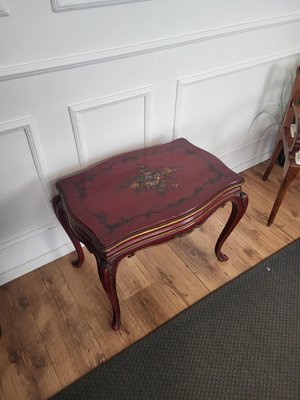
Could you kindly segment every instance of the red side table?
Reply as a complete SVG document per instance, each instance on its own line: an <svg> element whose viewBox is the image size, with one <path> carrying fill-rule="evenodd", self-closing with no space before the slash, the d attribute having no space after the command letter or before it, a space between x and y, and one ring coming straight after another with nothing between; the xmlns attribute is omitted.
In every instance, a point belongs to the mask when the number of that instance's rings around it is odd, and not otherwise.
<svg viewBox="0 0 300 400"><path fill-rule="evenodd" d="M95 257L97 262L99 277L112 305L113 315L112 327L117 330L120 326L120 310L116 286L116 275L118 264L123 257L133 255L138 249L164 242L190 231L199 226L218 208L228 201L232 202L232 210L229 219L218 239L215 248L216 257L221 261L225 261L229 258L221 252L222 245L246 211L249 197L240 189L244 179L228 168L218 159L209 153L193 145L184 139L178 139L169 143L126 153L108 159L72 176L59 180L56 185L59 194L53 198L53 208L59 220L76 248L78 258L72 265L79 267L84 261L84 255L80 243L81 241Z"/></svg>

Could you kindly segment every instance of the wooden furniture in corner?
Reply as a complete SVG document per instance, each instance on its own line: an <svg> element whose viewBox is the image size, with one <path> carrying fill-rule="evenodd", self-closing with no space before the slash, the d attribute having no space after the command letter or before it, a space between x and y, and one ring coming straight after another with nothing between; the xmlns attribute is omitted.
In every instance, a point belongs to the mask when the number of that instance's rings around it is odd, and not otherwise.
<svg viewBox="0 0 300 400"><path fill-rule="evenodd" d="M300 67L298 67L292 89L291 96L282 124L279 131L278 139L262 179L266 181L281 151L284 150L284 155L283 176L274 204L268 219L267 225L270 226L273 222L285 195L291 183L298 175L300 168L300 106L299 102L300 96Z"/></svg>
<svg viewBox="0 0 300 400"><path fill-rule="evenodd" d="M113 315L112 327L116 330L120 327L121 320L119 303L116 286L116 276L118 264L123 257L133 255L137 250L169 240L187 233L199 226L217 209L227 202L232 202L232 209L229 219L218 239L215 248L216 257L221 261L225 261L229 258L221 251L223 244L244 214L248 203L248 196L240 189L244 179L228 168L218 159L209 153L193 145L184 139L177 139L172 142L119 155L106 160L72 176L58 181L56 185L59 194L53 198L53 208L59 220L76 248L78 259L72 264L77 267L82 265L84 257L80 242L84 243L88 249L96 258L100 280L112 305Z"/></svg>

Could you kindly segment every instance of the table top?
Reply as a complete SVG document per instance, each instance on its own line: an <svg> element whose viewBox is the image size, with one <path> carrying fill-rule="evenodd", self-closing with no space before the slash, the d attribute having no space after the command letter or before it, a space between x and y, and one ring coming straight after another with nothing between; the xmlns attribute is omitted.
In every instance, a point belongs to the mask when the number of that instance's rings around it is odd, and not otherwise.
<svg viewBox="0 0 300 400"><path fill-rule="evenodd" d="M168 143L122 154L103 161L69 177L59 180L56 185L63 199L67 212L79 223L94 234L99 242L104 248L108 248L129 237L138 236L139 232L166 225L172 221L191 215L231 188L239 185L243 182L243 178L225 166L219 159L207 152L193 145L185 139L181 138Z"/></svg>

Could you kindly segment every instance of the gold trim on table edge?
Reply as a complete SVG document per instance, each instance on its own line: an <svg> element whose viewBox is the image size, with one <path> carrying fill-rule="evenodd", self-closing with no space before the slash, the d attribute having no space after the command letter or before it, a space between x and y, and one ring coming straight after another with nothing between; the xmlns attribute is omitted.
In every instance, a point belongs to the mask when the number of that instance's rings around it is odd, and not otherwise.
<svg viewBox="0 0 300 400"><path fill-rule="evenodd" d="M225 193L242 185L242 181L241 183L237 184L226 189L221 192L207 203L188 214L185 215L169 222L137 233L122 240L108 247L101 246L101 250L103 253L107 253L119 246L131 240L148 233L156 231L175 224L184 220L185 219L190 217L201 211L207 207L213 202ZM85 228L95 236L99 244L100 244L98 239L94 233L94 232L77 220L77 219L68 208L68 212L71 218L77 224L79 223L80 225L81 228ZM134 245L127 247L112 255L114 257L125 250L132 248L137 244L135 243ZM167 231L157 236L158 238L166 234L172 233L174 231ZM189 227L192 223L186 226Z"/></svg>

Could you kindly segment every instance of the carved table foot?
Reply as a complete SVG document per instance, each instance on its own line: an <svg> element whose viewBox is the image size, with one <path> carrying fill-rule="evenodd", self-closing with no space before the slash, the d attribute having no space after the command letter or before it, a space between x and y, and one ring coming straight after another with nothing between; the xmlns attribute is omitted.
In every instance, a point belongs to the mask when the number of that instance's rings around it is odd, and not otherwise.
<svg viewBox="0 0 300 400"><path fill-rule="evenodd" d="M248 202L248 195L243 192L238 193L230 200L232 204L232 210L228 220L217 241L215 248L215 252L218 259L223 262L228 260L228 256L221 252L221 249L225 241L238 223L243 216L247 208Z"/></svg>

